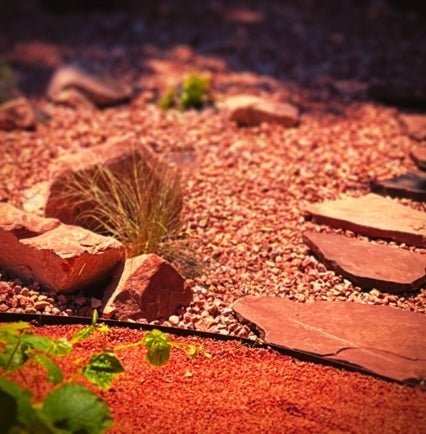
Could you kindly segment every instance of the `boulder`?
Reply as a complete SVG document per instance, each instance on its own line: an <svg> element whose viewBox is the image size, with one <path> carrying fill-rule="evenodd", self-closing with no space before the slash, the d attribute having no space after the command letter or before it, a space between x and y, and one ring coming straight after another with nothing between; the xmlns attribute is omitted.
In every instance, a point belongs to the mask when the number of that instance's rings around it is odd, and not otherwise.
<svg viewBox="0 0 426 434"><path fill-rule="evenodd" d="M19 98L15 98L0 105L0 130L4 130L9 131L18 129L23 130L34 129L36 125L36 119L34 111L26 98L21 97Z"/></svg>
<svg viewBox="0 0 426 434"><path fill-rule="evenodd" d="M177 311L178 306L187 306L192 300L192 291L184 285L184 279L168 262L154 254L148 254L139 256L126 260L125 264L117 269L110 284L105 292L103 300L104 306L103 315L106 319L112 317L122 320L131 319L135 320L143 318L150 321L162 318L166 319Z"/></svg>
<svg viewBox="0 0 426 434"><path fill-rule="evenodd" d="M224 108L228 113L229 118L240 126L257 126L264 122L269 123L276 123L288 128L296 126L299 122L299 109L290 104L270 100L251 95L240 95L227 98L223 104Z"/></svg>
<svg viewBox="0 0 426 434"><path fill-rule="evenodd" d="M70 185L78 179L95 179L101 167L103 173L107 170L124 177L132 173L136 164L144 164L153 177L156 188L160 189L163 182L170 182L170 176L178 176L178 174L170 170L169 166L161 160L157 159L153 152L145 145L139 143L136 147L126 143L113 141L109 143L93 147L75 154L58 159L51 170L51 180L37 185L25 193L24 209L32 212L43 208L44 216L57 218L66 224L77 224L90 229L94 229L98 226L98 222L89 216L83 219L82 214L93 206L76 191L69 191ZM99 189L105 188L104 180L101 175L96 183ZM176 206L176 213L179 213L183 202L179 197Z"/></svg>
<svg viewBox="0 0 426 434"><path fill-rule="evenodd" d="M14 211L6 207L6 213L0 213L0 267L26 281L37 281L45 287L60 292L71 292L89 287L107 281L115 267L124 260L124 247L115 239L98 235L87 230L76 226L65 225L54 219L45 219L29 215L18 210ZM11 225L10 218L13 214L16 218L16 223Z"/></svg>
<svg viewBox="0 0 426 434"><path fill-rule="evenodd" d="M420 247L426 247L426 220L425 213L399 204L391 199L385 198L372 193L359 198L349 198L308 205L305 211L314 217L319 223L328 225L335 228L345 229L374 238L382 238L391 239L397 242Z"/></svg>
<svg viewBox="0 0 426 434"><path fill-rule="evenodd" d="M132 88L129 86L107 75L103 72L92 66L75 63L71 63L62 66L55 72L49 84L47 92L49 98L53 101L63 102L64 98L63 92L72 89L80 93L91 102L97 106L102 107L114 105L128 101L132 95Z"/></svg>
<svg viewBox="0 0 426 434"><path fill-rule="evenodd" d="M417 290L426 284L426 255L385 245L374 244L370 242L346 237L341 235L321 233L310 231L303 234L304 241L319 259L328 269L332 270L350 280L353 284L363 288L374 288L393 293Z"/></svg>
<svg viewBox="0 0 426 434"><path fill-rule="evenodd" d="M410 155L415 164L422 170L426 170L426 146L416 146L418 147L412 149L410 153Z"/></svg>
<svg viewBox="0 0 426 434"><path fill-rule="evenodd" d="M417 173L409 173L386 180L372 182L371 187L373 192L383 195L394 197L411 199L415 201L424 202L426 201L426 174L419 172Z"/></svg>
<svg viewBox="0 0 426 434"><path fill-rule="evenodd" d="M420 114L406 113L399 116L401 122L408 136L416 140L420 141L426 139L426 114Z"/></svg>
<svg viewBox="0 0 426 434"><path fill-rule="evenodd" d="M285 349L299 352L346 365L395 380L421 386L426 379L426 360L425 356L426 340L426 315L405 311L387 306L371 305L348 302L328 302L320 301L308 303L296 303L280 297L262 296L246 296L236 302L233 307L239 318L253 325L267 343L279 346Z"/></svg>

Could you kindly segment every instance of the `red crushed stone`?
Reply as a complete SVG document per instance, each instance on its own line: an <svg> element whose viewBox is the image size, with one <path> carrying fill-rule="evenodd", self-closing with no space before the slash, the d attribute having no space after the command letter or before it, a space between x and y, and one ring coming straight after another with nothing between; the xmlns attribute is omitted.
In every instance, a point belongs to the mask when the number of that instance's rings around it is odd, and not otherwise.
<svg viewBox="0 0 426 434"><path fill-rule="evenodd" d="M203 346L213 356L210 360L202 356L190 360L182 351L174 349L168 364L161 368L153 368L144 361L145 349L129 349L121 351L119 355L126 372L117 378L109 391L98 392L111 406L115 424L109 433L210 433L224 432L229 433L316 433L320 432L371 433L422 433L426 424L426 392L356 373L302 361L279 354L271 350L249 348L237 342L224 342L192 337L171 339L175 341ZM81 357L84 362L94 353L104 348L134 342L141 339L143 332L124 328L112 328L106 336L97 338L93 337L77 345L69 358L59 362L69 377L73 367L73 361ZM36 329L37 333L55 337L69 337L77 330L77 326L45 326ZM26 374L34 391L35 387L34 375ZM47 392L47 388L42 384L41 395Z"/></svg>

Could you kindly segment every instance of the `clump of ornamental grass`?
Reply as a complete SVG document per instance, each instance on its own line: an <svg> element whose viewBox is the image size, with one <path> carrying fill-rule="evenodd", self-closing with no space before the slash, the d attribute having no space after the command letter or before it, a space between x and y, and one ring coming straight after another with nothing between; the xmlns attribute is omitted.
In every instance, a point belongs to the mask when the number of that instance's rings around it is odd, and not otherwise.
<svg viewBox="0 0 426 434"><path fill-rule="evenodd" d="M210 77L197 74L192 74L183 80L181 84L175 88L170 88L161 99L159 105L164 109L177 108L182 111L193 108L194 109L200 109L213 101L211 89L211 81Z"/></svg>
<svg viewBox="0 0 426 434"><path fill-rule="evenodd" d="M100 234L112 236L122 242L126 249L128 257L146 253L154 253L161 254L161 247L179 234L181 228L180 213L182 199L179 177L173 168L164 166L159 170L151 168L141 159L134 158L132 162L124 169L116 170L99 165L95 169L88 172L73 174L68 180L64 194L78 207L79 213L75 224L87 227Z"/></svg>
<svg viewBox="0 0 426 434"><path fill-rule="evenodd" d="M13 94L16 84L15 78L12 70L9 65L3 62L0 62L0 104L5 102L11 98Z"/></svg>

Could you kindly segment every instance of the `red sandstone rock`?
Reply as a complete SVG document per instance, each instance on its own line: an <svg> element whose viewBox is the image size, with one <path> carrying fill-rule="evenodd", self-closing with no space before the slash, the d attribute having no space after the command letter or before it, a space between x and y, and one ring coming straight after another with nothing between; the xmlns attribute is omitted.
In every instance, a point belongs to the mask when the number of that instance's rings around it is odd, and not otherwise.
<svg viewBox="0 0 426 434"><path fill-rule="evenodd" d="M60 224L56 219L29 218L28 214L16 210L14 214L21 219L16 225L10 224L9 218L13 213L9 210L5 217L4 222L0 221L0 267L25 280L34 280L46 287L61 292L70 292L106 281L116 266L124 260L124 247L117 241L112 238L101 236L79 227Z"/></svg>
<svg viewBox="0 0 426 434"><path fill-rule="evenodd" d="M183 277L166 261L154 254L139 256L126 260L125 265L119 268L114 274L113 280L105 292L103 301L105 306L103 316L109 318L113 316L119 320L136 319L144 318L150 321L161 318L166 318L175 313L178 307L188 305L192 299L192 293L190 289L185 287Z"/></svg>
<svg viewBox="0 0 426 434"><path fill-rule="evenodd" d="M311 231L304 233L304 240L317 257L330 269L342 275L356 285L365 288L375 288L394 293L416 290L426 283L426 255L415 253L405 250L384 245L380 245L369 242L334 234L319 233Z"/></svg>
<svg viewBox="0 0 426 434"><path fill-rule="evenodd" d="M285 127L293 127L297 125L299 121L299 110L293 105L286 103L277 102L251 95L239 95L227 99L224 103L224 108L229 112L229 118L241 126L257 126L263 122L276 123L283 125Z"/></svg>
<svg viewBox="0 0 426 434"><path fill-rule="evenodd" d="M403 124L408 135L412 138L416 140L422 140L426 139L426 115L422 114L401 114L400 119Z"/></svg>
<svg viewBox="0 0 426 434"><path fill-rule="evenodd" d="M53 169L50 182L40 184L25 194L27 200L24 204L25 209L33 212L40 209L44 209L44 215L48 217L54 217L68 224L78 224L89 229L93 229L99 224L89 217L84 219L81 218L82 213L93 205L87 202L82 201L78 192L67 193L70 184L77 178L81 179L94 178L100 167L104 170L106 169L119 175L127 175L133 171L136 164L145 164L148 171L151 171L158 184L158 188L162 188L160 183L165 182L165 177L178 176L177 173L171 172L163 161L159 160L147 146L140 144L136 147L120 142L112 142L107 144L96 146L73 155L61 158L57 160ZM176 213L179 213L181 206L181 199L176 205ZM96 184L98 188L102 188L102 181Z"/></svg>
<svg viewBox="0 0 426 434"><path fill-rule="evenodd" d="M84 93L74 88L67 88L58 93L55 97L55 101L56 103L76 109L95 109L94 104L86 97Z"/></svg>
<svg viewBox="0 0 426 434"><path fill-rule="evenodd" d="M132 91L131 87L116 80L95 69L82 66L78 64L69 64L61 67L55 72L50 82L47 93L50 99L54 101L63 102L63 91L73 89L78 91L97 106L106 106L113 105L124 102L130 99L132 95Z"/></svg>
<svg viewBox="0 0 426 434"><path fill-rule="evenodd" d="M409 173L386 180L373 182L371 187L373 192L383 195L387 195L392 197L407 198L421 202L426 202L426 174L420 172L418 173Z"/></svg>
<svg viewBox="0 0 426 434"><path fill-rule="evenodd" d="M0 230L9 232L19 239L24 238L28 238L40 235L55 228L60 225L60 221L56 219L40 217L21 210L7 203L0 203Z"/></svg>
<svg viewBox="0 0 426 434"><path fill-rule="evenodd" d="M408 207L401 205L390 199L383 198L375 194L369 194L359 198L348 198L309 205L305 210L310 214L320 223L329 225L332 227L345 229L372 237L393 239L398 242L421 247L426 247L426 216L424 212L414 210Z"/></svg>
<svg viewBox="0 0 426 434"><path fill-rule="evenodd" d="M4 130L8 131L18 129L33 129L36 125L36 120L34 112L30 104L26 99L21 97L6 102L0 105L0 130Z"/></svg>
<svg viewBox="0 0 426 434"><path fill-rule="evenodd" d="M417 384L426 380L426 319L424 315L400 310L391 307L342 302L328 302L296 303L280 297L260 296L246 296L234 303L234 310L240 318L254 325L266 342L293 350L300 351L347 364L399 381Z"/></svg>
<svg viewBox="0 0 426 434"><path fill-rule="evenodd" d="M426 170L426 146L419 146L411 150L410 155L412 159L419 168L423 170Z"/></svg>

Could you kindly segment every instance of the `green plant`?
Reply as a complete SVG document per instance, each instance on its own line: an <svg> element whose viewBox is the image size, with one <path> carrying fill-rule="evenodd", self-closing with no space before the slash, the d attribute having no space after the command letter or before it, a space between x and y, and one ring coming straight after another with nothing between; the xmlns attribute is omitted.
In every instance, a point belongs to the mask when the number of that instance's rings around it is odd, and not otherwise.
<svg viewBox="0 0 426 434"><path fill-rule="evenodd" d="M10 99L14 90L16 85L14 76L11 68L5 62L0 62L0 104Z"/></svg>
<svg viewBox="0 0 426 434"><path fill-rule="evenodd" d="M96 232L106 235L111 235L123 243L129 257L145 253L160 253L162 244L177 236L181 227L179 215L181 207L181 191L179 178L174 170L170 167L162 166L161 170L152 169L141 159L135 157L125 170L115 170L98 165L91 173L75 173L68 179L62 195L64 199L68 196L80 211L75 223L88 227Z"/></svg>
<svg viewBox="0 0 426 434"><path fill-rule="evenodd" d="M192 74L183 80L183 82L175 89L169 89L161 99L159 104L161 108L166 109L176 107L182 111L193 108L196 109L200 109L208 103L212 102L211 83L210 77L204 76L197 74Z"/></svg>
<svg viewBox="0 0 426 434"><path fill-rule="evenodd" d="M2 348L0 355L0 366L2 373L0 380L0 424L1 432L7 434L72 434L102 434L114 423L109 408L105 402L85 386L74 381L64 381L62 370L55 359L67 356L72 352L74 345L96 333L108 333L109 329L106 325L96 325L97 314L95 314L91 325L80 330L70 339L54 339L44 336L38 336L31 331L29 324L23 322L0 325L0 344ZM87 364L83 366L77 365L74 377L80 375L90 382L102 389L108 389L116 376L124 373L124 367L116 354L128 347L143 347L147 349L146 359L152 365L163 366L169 359L172 346L185 350L192 357L204 351L192 345L184 345L171 342L165 334L157 330L153 330L145 335L140 341L105 350L92 356ZM27 385L25 374L22 368L40 366L46 371L46 380L57 386L42 401L34 402L32 392L8 377L17 372L21 383ZM33 375L38 375L34 369ZM208 358L210 354L204 353Z"/></svg>

